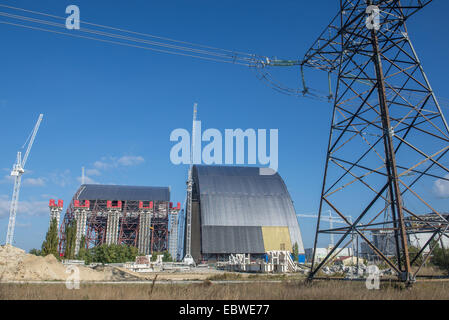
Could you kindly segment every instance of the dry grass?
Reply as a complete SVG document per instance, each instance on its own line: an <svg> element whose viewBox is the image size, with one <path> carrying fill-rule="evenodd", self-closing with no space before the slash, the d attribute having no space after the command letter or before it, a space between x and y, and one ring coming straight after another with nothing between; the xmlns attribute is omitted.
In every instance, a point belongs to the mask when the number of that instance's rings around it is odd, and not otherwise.
<svg viewBox="0 0 449 320"><path fill-rule="evenodd" d="M370 291L366 289L364 283L317 281L311 285L303 281L276 283L263 283L259 282L238 284L215 284L208 280L200 284L156 285L153 288L151 284L119 284L111 285L91 284L81 285L80 290L67 290L64 284L23 285L13 284L0 284L0 299L42 299L51 300L55 299L62 300L125 300L130 299L145 300L149 299L162 300L188 299L193 300L208 300L212 299L223 300L317 300L321 299L346 300L350 299L363 300L377 299L382 300L420 300L424 299L439 300L449 300L449 282L422 282L417 284L411 289L405 289L397 285L384 283L379 291Z"/></svg>
<svg viewBox="0 0 449 320"><path fill-rule="evenodd" d="M247 273L225 272L226 273L216 274L208 277L206 280L217 281L231 281L235 280L240 281L275 281L296 280L304 280L307 276L298 273L294 274L274 274L252 273L254 274Z"/></svg>

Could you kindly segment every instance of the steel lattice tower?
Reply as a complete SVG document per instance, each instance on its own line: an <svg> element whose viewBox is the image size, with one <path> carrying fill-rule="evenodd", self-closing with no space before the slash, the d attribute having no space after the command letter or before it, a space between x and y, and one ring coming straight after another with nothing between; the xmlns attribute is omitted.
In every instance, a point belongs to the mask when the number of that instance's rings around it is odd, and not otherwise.
<svg viewBox="0 0 449 320"><path fill-rule="evenodd" d="M301 66L315 68L337 75L333 112L314 248L322 236L336 233L338 241L326 257L318 263L314 254L311 273L308 278L313 279L321 268L331 260L337 249L355 233L398 275L400 281L413 282L424 263L418 265L423 252L427 252L423 260L428 258L434 247L434 243L447 236L448 221L427 199L431 198L429 188L437 181L448 182L449 170L442 161L449 150L449 128L410 39L406 25L406 20L431 2L415 0L403 1L396 0L358 1L340 0L340 11L305 56ZM373 244L371 235L381 230L392 232L395 249L395 257L388 256ZM408 236L425 231L433 235L417 255L409 255ZM333 210L348 224L343 227L326 230L321 228L320 219L327 209ZM432 218L423 219L422 214L432 212ZM373 23L378 12L379 26ZM412 197L413 206L407 205ZM348 216L352 217L352 224Z"/></svg>

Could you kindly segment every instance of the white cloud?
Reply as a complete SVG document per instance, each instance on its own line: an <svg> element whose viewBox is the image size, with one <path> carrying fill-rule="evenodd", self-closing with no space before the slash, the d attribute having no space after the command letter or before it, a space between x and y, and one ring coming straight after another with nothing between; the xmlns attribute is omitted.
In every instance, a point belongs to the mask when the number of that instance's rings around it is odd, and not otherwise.
<svg viewBox="0 0 449 320"><path fill-rule="evenodd" d="M116 168L121 166L125 166L127 167L132 166L136 166L141 164L146 161L145 160L142 156L123 156L119 158L115 157L103 157L98 161L96 161L93 165L97 171L100 170L106 170L112 168Z"/></svg>
<svg viewBox="0 0 449 320"><path fill-rule="evenodd" d="M139 156L123 156L117 160L117 163L122 166L135 166L140 164L144 162L145 161L143 157Z"/></svg>
<svg viewBox="0 0 449 320"><path fill-rule="evenodd" d="M87 171L86 169L86 174L89 176L100 176L101 174L101 172L99 170L95 169L88 169Z"/></svg>
<svg viewBox="0 0 449 320"><path fill-rule="evenodd" d="M46 182L46 179L44 178L26 178L23 183L24 185L33 186L45 186Z"/></svg>
<svg viewBox="0 0 449 320"><path fill-rule="evenodd" d="M16 222L15 226L19 228L28 228L32 226L32 224L30 223L22 223Z"/></svg>
<svg viewBox="0 0 449 320"><path fill-rule="evenodd" d="M108 169L112 167L111 163L109 163L105 161L107 159L103 158L101 159L105 159L101 161L97 161L94 163L94 167L100 170L104 170Z"/></svg>
<svg viewBox="0 0 449 320"><path fill-rule="evenodd" d="M58 196L57 195L47 194L41 194L40 197L47 200L50 199L58 199Z"/></svg>
<svg viewBox="0 0 449 320"><path fill-rule="evenodd" d="M434 184L434 191L437 196L441 198L449 198L449 181L438 179L440 180L435 181ZM449 179L449 175L446 175L445 178L448 179Z"/></svg>
<svg viewBox="0 0 449 320"><path fill-rule="evenodd" d="M40 216L49 215L48 201L19 201L18 210L17 214L20 215L36 216ZM5 195L0 195L0 218L9 217L10 205L10 200L9 196Z"/></svg>
<svg viewBox="0 0 449 320"><path fill-rule="evenodd" d="M87 184L98 184L98 182L97 182L93 179L87 176L85 176L84 179L84 183ZM83 184L82 177L77 177L77 181L81 184L82 182Z"/></svg>
<svg viewBox="0 0 449 320"><path fill-rule="evenodd" d="M94 176L101 176L104 171L115 168L136 166L141 164L145 162L145 159L141 156L129 156L114 157L110 156L108 157L103 157L99 160L93 163L93 168L90 168L85 171L85 184L97 184L99 183L92 178ZM82 178L77 176L77 181L82 184Z"/></svg>
<svg viewBox="0 0 449 320"><path fill-rule="evenodd" d="M5 175L1 181L0 179L0 183L14 183L14 181L15 177L8 174L9 175Z"/></svg>
<svg viewBox="0 0 449 320"><path fill-rule="evenodd" d="M68 169L61 172L55 172L50 174L50 179L52 183L56 185L61 187L65 187L72 184L73 182L73 178L71 177L71 173Z"/></svg>

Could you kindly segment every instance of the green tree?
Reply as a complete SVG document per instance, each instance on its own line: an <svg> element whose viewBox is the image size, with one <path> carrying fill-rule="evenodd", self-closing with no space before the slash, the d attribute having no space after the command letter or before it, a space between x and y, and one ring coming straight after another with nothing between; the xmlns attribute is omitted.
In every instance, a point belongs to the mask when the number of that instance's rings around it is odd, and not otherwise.
<svg viewBox="0 0 449 320"><path fill-rule="evenodd" d="M173 262L173 260L171 254L167 251L165 251L163 255L163 262Z"/></svg>
<svg viewBox="0 0 449 320"><path fill-rule="evenodd" d="M439 246L435 241L431 244L432 248L435 244L437 246L434 248L433 253L431 259L431 263L437 266L441 269L447 270L449 273L449 249L444 249Z"/></svg>
<svg viewBox="0 0 449 320"><path fill-rule="evenodd" d="M34 248L30 250L29 253L37 256L41 256L41 250L39 250Z"/></svg>
<svg viewBox="0 0 449 320"><path fill-rule="evenodd" d="M157 256L159 255L163 255L162 261L165 262L172 262L173 260L170 253L168 251L164 251L162 252L153 252L152 254L151 261L154 262L157 260Z"/></svg>
<svg viewBox="0 0 449 320"><path fill-rule="evenodd" d="M126 262L131 261L135 261L136 257L139 255L138 248L137 248L133 246L127 246Z"/></svg>
<svg viewBox="0 0 449 320"><path fill-rule="evenodd" d="M416 258L420 251L419 247L409 246L409 256L411 261L412 261ZM424 260L423 259L423 254L416 259L416 263L419 265L421 265ZM404 263L406 262L404 261L402 262ZM402 259L400 260L402 261Z"/></svg>
<svg viewBox="0 0 449 320"><path fill-rule="evenodd" d="M133 261L135 261L135 259L138 254L138 250L136 247L124 245L114 245L116 244L108 245L104 244L93 248L89 250L88 255L90 262L94 262L106 264L107 263L123 263Z"/></svg>
<svg viewBox="0 0 449 320"><path fill-rule="evenodd" d="M75 255L76 235L77 228L76 225L76 220L74 219L66 225L65 232L66 246L64 255L65 259L74 259Z"/></svg>
<svg viewBox="0 0 449 320"><path fill-rule="evenodd" d="M293 247L293 257L294 261L298 261L299 251L298 243L296 241Z"/></svg>
<svg viewBox="0 0 449 320"><path fill-rule="evenodd" d="M92 258L91 253L86 247L86 239L84 235L83 235L80 241L80 247L77 259L86 261L85 262L85 264L89 264L92 262Z"/></svg>
<svg viewBox="0 0 449 320"><path fill-rule="evenodd" d="M56 218L54 218L51 222L44 241L42 244L41 254L42 256L46 256L52 254L57 258L59 258L58 251L59 242L58 231L58 227Z"/></svg>

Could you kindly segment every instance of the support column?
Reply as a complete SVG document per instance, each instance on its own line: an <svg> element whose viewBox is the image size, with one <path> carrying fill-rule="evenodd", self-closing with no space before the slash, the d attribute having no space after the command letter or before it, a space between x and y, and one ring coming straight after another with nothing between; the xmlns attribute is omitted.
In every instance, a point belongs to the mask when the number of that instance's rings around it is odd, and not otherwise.
<svg viewBox="0 0 449 320"><path fill-rule="evenodd" d="M178 215L181 208L181 204L179 203L178 202L177 207L173 207L172 203L170 203L169 214L169 239L168 250L173 260L177 260L178 248Z"/></svg>
<svg viewBox="0 0 449 320"><path fill-rule="evenodd" d="M63 200L58 200L57 204L56 201L52 199L49 201L50 215L50 224L55 218L57 222L57 227L58 233L59 235L60 223L60 216L63 209Z"/></svg>
<svg viewBox="0 0 449 320"><path fill-rule="evenodd" d="M153 203L151 200L146 208L142 200L139 203L139 225L138 246L139 254L148 255L151 253L150 247L151 243L151 235L150 231L151 225L151 220L153 213Z"/></svg>
<svg viewBox="0 0 449 320"><path fill-rule="evenodd" d="M75 252L74 251L75 256L78 255L80 248L81 240L84 235L85 238L86 234L86 230L87 218L88 213L90 210L90 204L89 200L86 200L84 205L80 205L80 201L75 199L74 203L75 211L76 229Z"/></svg>
<svg viewBox="0 0 449 320"><path fill-rule="evenodd" d="M112 201L107 201L108 215L107 219L106 238L106 244L109 245L114 244L118 244L119 232L119 223L121 215L122 207L122 202L118 200L117 206L112 206Z"/></svg>

